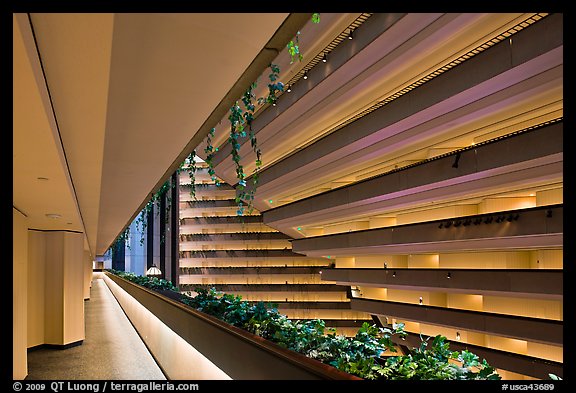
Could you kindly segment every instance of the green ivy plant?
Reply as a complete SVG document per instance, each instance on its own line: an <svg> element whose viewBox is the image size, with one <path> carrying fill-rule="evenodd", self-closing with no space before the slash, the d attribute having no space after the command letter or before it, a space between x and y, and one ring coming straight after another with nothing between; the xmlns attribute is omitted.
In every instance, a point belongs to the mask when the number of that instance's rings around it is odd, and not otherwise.
<svg viewBox="0 0 576 393"><path fill-rule="evenodd" d="M110 248L113 256L114 254L121 243L126 244L124 245L130 249L129 239L130 235L130 226L127 226L118 236L111 245Z"/></svg>
<svg viewBox="0 0 576 393"><path fill-rule="evenodd" d="M197 169L195 163L196 150L193 150L188 157L188 160L189 164L187 168L191 184L190 185L190 195L193 200L197 200L196 196L196 192L195 175Z"/></svg>
<svg viewBox="0 0 576 393"><path fill-rule="evenodd" d="M257 86L257 82L253 82L240 99L244 105L244 112L240 107L237 100L232 107L228 119L230 123L230 130L228 140L231 146L231 155L236 168L236 176L238 180L236 201L237 205L237 215L243 216L245 210L244 203L246 203L249 214L252 214L254 197L259 180L259 174L262 164L262 155L257 143L257 139L251 125L254 118L255 108L253 101L255 97L253 91ZM248 130L251 146L256 155L255 169L252 174L252 188L246 193L246 177L239 152L241 145L239 141L247 136L246 128ZM280 70L277 65L269 64L272 72L269 74L268 93L266 97L257 98L258 105L270 104L275 105L279 92L284 92L284 84L278 80ZM209 174L218 187L219 182L216 178L213 163L213 154L219 150L212 146L215 128L212 128L206 139L206 146L204 150L209 168ZM304 58L299 49L299 39L300 31L298 31L294 39L287 44L288 52L291 57L291 65L297 57L300 61ZM320 13L312 13L312 23L320 23Z"/></svg>
<svg viewBox="0 0 576 393"><path fill-rule="evenodd" d="M214 168L213 161L214 154L218 151L218 147L214 147L212 144L212 139L215 134L215 126L209 132L206 139L206 147L203 149L206 154L206 162L208 166L208 172L211 177L211 180L214 181L216 186L220 185L219 179L216 177Z"/></svg>
<svg viewBox="0 0 576 393"><path fill-rule="evenodd" d="M303 56L300 51L299 40L300 31L297 31L297 33L293 40L290 41L287 45L288 52L291 58L290 64L293 64L296 59L303 61ZM320 13L312 13L312 22L318 24L316 23L320 23Z"/></svg>
<svg viewBox="0 0 576 393"><path fill-rule="evenodd" d="M148 216L155 203L157 207L156 212L158 216L160 213L161 200L165 195L167 199L166 208L166 220L165 224L167 224L169 219L169 213L171 206L171 201L170 194L167 192L170 188L170 180L166 180L160 188L152 197L145 206L139 215L136 220L136 227L141 234L140 243L143 246L145 239L145 231L148 225ZM162 245L164 243L165 239L161 238L160 240Z"/></svg>
<svg viewBox="0 0 576 393"><path fill-rule="evenodd" d="M258 173L262 164L261 155L261 151L258 146L256 136L252 128L252 123L256 107L253 103L254 95L253 91L257 85L255 81L244 94L241 99L243 104L244 110L242 109L237 100L230 110L230 115L227 117L230 122L230 131L228 141L231 146L231 155L236 167L236 176L238 180L237 188L238 192L235 200L238 206L237 215L243 215L245 210L244 203L247 203L248 212L251 214L253 210L253 201L258 182ZM256 167L252 175L253 186L249 193L246 192L246 178L239 151L241 146L240 140L247 137L249 135L252 148L256 155ZM275 104L278 93L283 91L284 87L283 83L278 80L280 70L278 66L274 64L269 65L272 72L269 74L268 93L266 97L261 97L256 100L259 105L270 104Z"/></svg>
<svg viewBox="0 0 576 393"><path fill-rule="evenodd" d="M165 290L178 291L178 288L172 284L172 282L167 280L156 277L145 276L141 276L134 274L136 273L122 271L114 269L108 269L106 270L118 276L126 279L134 283L153 290Z"/></svg>

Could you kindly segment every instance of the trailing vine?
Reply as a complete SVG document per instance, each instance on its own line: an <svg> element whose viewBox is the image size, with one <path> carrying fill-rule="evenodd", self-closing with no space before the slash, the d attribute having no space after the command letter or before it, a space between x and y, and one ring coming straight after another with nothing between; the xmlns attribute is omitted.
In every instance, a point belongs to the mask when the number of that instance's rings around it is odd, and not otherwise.
<svg viewBox="0 0 576 393"><path fill-rule="evenodd" d="M228 140L231 147L231 156L236 168L236 176L238 180L237 193L235 200L238 206L237 215L243 216L245 209L244 203L246 203L249 214L253 212L253 203L259 180L259 174L262 164L262 154L257 142L256 134L252 128L252 122L254 118L255 106L253 102L255 96L253 92L258 83L253 82L241 98L244 108L243 112L237 100L231 108L228 118L230 122L230 130ZM241 161L240 149L241 145L240 140L247 136L246 127L250 140L251 146L256 156L255 167L251 177L252 181L252 186L249 192L246 192L246 176ZM284 91L284 85L279 80L280 68L272 62L269 66L272 71L269 75L268 92L267 96L258 98L256 102L260 105L270 104L276 105L278 94ZM209 168L208 172L217 186L220 184L215 175L213 164L213 155L219 149L212 146L215 128L212 128L206 139L206 146L204 150ZM296 57L301 61L304 56L300 53L299 42L300 31L298 31L294 39L287 44L288 51L291 57L291 65ZM312 23L320 23L320 13L312 13Z"/></svg>
<svg viewBox="0 0 576 393"><path fill-rule="evenodd" d="M170 188L170 180L167 180L160 188L152 197L145 206L139 215L136 220L136 226L137 230L141 233L140 244L143 245L145 240L145 231L148 225L148 217L150 212L156 203L157 208L156 214L160 215L161 198L166 195L166 219L165 224L167 224L169 219L169 213L171 206L171 199L168 191ZM161 238L161 243L164 243L165 239Z"/></svg>
<svg viewBox="0 0 576 393"><path fill-rule="evenodd" d="M236 166L236 176L239 181L237 188L240 192L236 196L235 200L238 205L237 215L243 215L244 211L243 200L246 195L245 190L246 182L243 167L240 162L241 157L239 153L240 148L239 137L246 137L245 126L245 121L242 115L242 110L236 101L232 107L228 118L230 122L230 131L228 140L232 148L232 159Z"/></svg>
<svg viewBox="0 0 576 393"><path fill-rule="evenodd" d="M207 155L205 160L208 165L208 172L210 176L212 181L214 181L216 186L220 185L220 180L216 177L214 168L213 161L214 154L218 151L218 147L213 147L212 143L212 139L215 133L215 128L212 128L208 134L206 141L206 146L204 151Z"/></svg>
<svg viewBox="0 0 576 393"><path fill-rule="evenodd" d="M290 64L293 64L297 57L298 61L303 61L303 56L300 51L299 43L299 39L300 31L297 31L295 38L288 43L287 46L288 52L291 58ZM320 13L312 13L312 22L317 24L320 23Z"/></svg>
<svg viewBox="0 0 576 393"><path fill-rule="evenodd" d="M114 258L115 253L119 250L118 249L121 245L122 244L130 249L130 245L128 240L130 235L130 226L127 226L122 233L120 233L110 246L111 257Z"/></svg>
<svg viewBox="0 0 576 393"><path fill-rule="evenodd" d="M236 197L236 202L238 205L237 215L244 215L244 203L246 200L249 214L253 212L253 202L258 182L258 174L262 164L261 155L261 151L258 146L256 136L252 128L252 122L254 118L255 105L253 103L254 95L253 91L256 87L257 83L253 82L242 97L242 102L244 106L244 112L240 107L237 101L230 111L229 119L231 125L229 138L228 140L232 148L231 156L236 166L236 174L239 181L237 188L239 192ZM252 180L253 186L248 194L246 191L246 183L244 169L240 162L241 158L239 151L241 146L238 139L247 137L246 126L248 129L251 146L256 155L255 168L252 175ZM274 64L269 65L272 72L269 74L268 93L267 97L260 97L256 100L259 105L270 104L275 104L277 99L277 93L283 91L284 87L283 83L278 80L280 70L278 66Z"/></svg>
<svg viewBox="0 0 576 393"><path fill-rule="evenodd" d="M197 200L196 195L195 173L197 168L196 169L195 160L196 152L194 149L190 154L188 158L189 162L189 165L187 169L191 183L190 188L190 195L193 200Z"/></svg>

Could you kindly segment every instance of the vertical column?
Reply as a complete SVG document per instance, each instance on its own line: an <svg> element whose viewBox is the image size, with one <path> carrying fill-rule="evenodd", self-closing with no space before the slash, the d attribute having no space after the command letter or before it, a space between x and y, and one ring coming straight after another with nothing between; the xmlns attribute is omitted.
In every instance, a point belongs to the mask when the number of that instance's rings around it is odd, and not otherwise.
<svg viewBox="0 0 576 393"><path fill-rule="evenodd" d="M35 346L41 344L47 344L64 347L78 344L82 342L85 336L84 321L84 283L85 267L83 233L63 231L29 231L28 243L28 268L31 273L28 283L28 346Z"/></svg>
<svg viewBox="0 0 576 393"><path fill-rule="evenodd" d="M179 286L179 254L178 250L179 244L179 187L179 177L177 173L172 174L171 201L170 235L170 246L171 250L170 255L170 270L171 274L170 279L175 286Z"/></svg>
<svg viewBox="0 0 576 393"><path fill-rule="evenodd" d="M66 346L81 343L85 337L84 332L83 271L82 261L83 255L83 233L56 231L54 232L46 232L46 261L45 306L46 319L45 326L46 344Z"/></svg>
<svg viewBox="0 0 576 393"><path fill-rule="evenodd" d="M134 273L137 275L144 275L146 272L146 234L145 225L139 225L139 222L145 213L141 212L137 217L130 225L130 234L126 249L126 270Z"/></svg>
<svg viewBox="0 0 576 393"><path fill-rule="evenodd" d="M12 372L14 380L22 380L28 375L27 360L27 310L28 298L27 293L28 285L27 281L28 271L27 263L28 257L28 237L27 218L22 213L13 208L13 229L12 233L13 249L13 283L12 287L13 295L13 306L12 310L13 316L13 333Z"/></svg>
<svg viewBox="0 0 576 393"><path fill-rule="evenodd" d="M168 277L166 274L166 245L167 241L166 236L166 204L167 192L165 192L160 196L159 219L159 225L158 225L160 241L159 248L159 261L158 266L162 273L162 278Z"/></svg>
<svg viewBox="0 0 576 393"><path fill-rule="evenodd" d="M154 265L154 254L153 256L154 248L154 213L155 207L153 203L152 206L146 217L147 223L146 231L147 229L146 238L146 270Z"/></svg>
<svg viewBox="0 0 576 393"><path fill-rule="evenodd" d="M120 239L115 242L112 248L112 268L121 271L125 271L125 239Z"/></svg>
<svg viewBox="0 0 576 393"><path fill-rule="evenodd" d="M92 263L92 259L89 251L84 249L83 254L83 265L84 279L83 284L84 296L84 300L90 300L90 290L92 282L92 274L93 270Z"/></svg>

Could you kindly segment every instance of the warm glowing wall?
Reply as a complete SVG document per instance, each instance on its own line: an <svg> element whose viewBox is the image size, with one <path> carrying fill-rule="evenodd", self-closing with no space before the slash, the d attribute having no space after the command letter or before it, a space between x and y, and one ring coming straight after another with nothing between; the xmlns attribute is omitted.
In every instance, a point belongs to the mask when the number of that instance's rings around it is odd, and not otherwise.
<svg viewBox="0 0 576 393"><path fill-rule="evenodd" d="M231 378L161 321L147 309L108 277L103 275L104 280L120 304L124 311L167 377L172 380L227 380Z"/></svg>
<svg viewBox="0 0 576 393"><path fill-rule="evenodd" d="M12 267L13 279L12 283L13 303L12 314L13 318L12 339L13 343L12 362L12 378L15 380L22 380L28 375L27 360L27 288L28 288L27 279L28 239L27 220L25 216L15 209L13 209L13 229L12 233L13 249L13 263Z"/></svg>

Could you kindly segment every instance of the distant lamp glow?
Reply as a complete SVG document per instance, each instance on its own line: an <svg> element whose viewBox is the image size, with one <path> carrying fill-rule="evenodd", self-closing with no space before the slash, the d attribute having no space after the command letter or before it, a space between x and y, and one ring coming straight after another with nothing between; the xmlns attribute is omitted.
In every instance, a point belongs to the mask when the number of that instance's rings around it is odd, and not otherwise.
<svg viewBox="0 0 576 393"><path fill-rule="evenodd" d="M327 55L325 52L323 55L322 62L326 63L327 61Z"/></svg>
<svg viewBox="0 0 576 393"><path fill-rule="evenodd" d="M47 217L53 219L57 219L61 218L61 215L56 213L48 213L44 215Z"/></svg>
<svg viewBox="0 0 576 393"><path fill-rule="evenodd" d="M291 91L291 85L288 85L287 90L286 90L289 94Z"/></svg>
<svg viewBox="0 0 576 393"><path fill-rule="evenodd" d="M419 304L422 305L423 303L423 298L421 297L419 297Z"/></svg>
<svg viewBox="0 0 576 393"><path fill-rule="evenodd" d="M308 79L308 76L306 71L303 76L303 79L306 79L304 80Z"/></svg>
<svg viewBox="0 0 576 393"><path fill-rule="evenodd" d="M459 341L461 340L461 337L459 332L456 332L456 340Z"/></svg>
<svg viewBox="0 0 576 393"><path fill-rule="evenodd" d="M351 29L349 34L348 37L349 40L351 40L355 37L353 37L354 33L354 29Z"/></svg>
<svg viewBox="0 0 576 393"><path fill-rule="evenodd" d="M160 269L154 265L153 265L146 271L146 275L149 276L161 276L162 273Z"/></svg>

